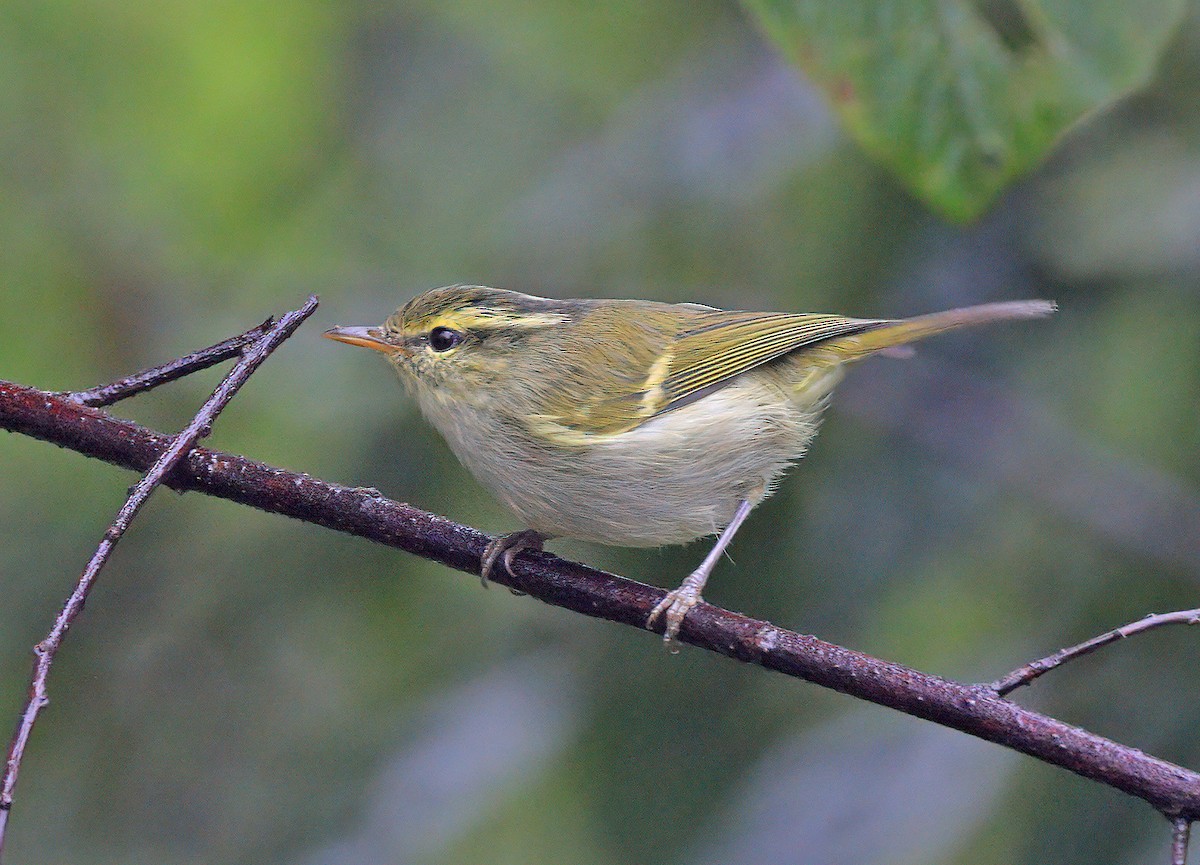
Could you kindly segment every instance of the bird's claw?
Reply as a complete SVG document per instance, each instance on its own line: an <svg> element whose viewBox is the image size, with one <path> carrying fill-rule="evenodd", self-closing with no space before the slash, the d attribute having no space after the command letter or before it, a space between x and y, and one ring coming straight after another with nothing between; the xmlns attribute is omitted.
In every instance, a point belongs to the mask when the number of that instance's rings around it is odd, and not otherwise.
<svg viewBox="0 0 1200 865"><path fill-rule="evenodd" d="M526 550L542 550L546 537L535 530L527 529L496 538L489 543L481 558L481 582L484 588L487 588L490 577L498 561L502 562L506 571L511 575L514 556Z"/></svg>
<svg viewBox="0 0 1200 865"><path fill-rule="evenodd" d="M672 651L678 651L673 645L684 620L689 611L703 600L698 586L694 585L690 577L678 588L669 592L652 610L646 621L646 628L652 630L660 617L664 617L666 622L663 634L664 644Z"/></svg>

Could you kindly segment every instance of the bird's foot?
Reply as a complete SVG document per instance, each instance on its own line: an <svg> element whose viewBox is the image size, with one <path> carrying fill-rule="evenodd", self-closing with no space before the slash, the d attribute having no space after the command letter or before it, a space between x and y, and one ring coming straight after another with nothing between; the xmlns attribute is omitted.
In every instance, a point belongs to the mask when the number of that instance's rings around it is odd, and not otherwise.
<svg viewBox="0 0 1200 865"><path fill-rule="evenodd" d="M660 617L665 617L666 624L663 634L664 643L672 652L679 651L673 646L684 619L692 608L703 601L701 590L708 575L698 570L687 577L678 588L667 593L651 612L646 621L646 628L652 630Z"/></svg>
<svg viewBox="0 0 1200 865"><path fill-rule="evenodd" d="M499 537L490 542L485 550L481 560L481 583L486 589L491 575L498 561L502 561L505 569L512 575L512 562L516 555L526 550L542 550L547 536L530 528Z"/></svg>

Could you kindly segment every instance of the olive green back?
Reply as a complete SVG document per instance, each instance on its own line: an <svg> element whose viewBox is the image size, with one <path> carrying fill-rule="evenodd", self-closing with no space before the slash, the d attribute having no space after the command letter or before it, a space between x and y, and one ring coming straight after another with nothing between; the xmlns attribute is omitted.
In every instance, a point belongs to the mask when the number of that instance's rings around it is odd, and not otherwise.
<svg viewBox="0 0 1200 865"><path fill-rule="evenodd" d="M885 322L828 315L723 311L693 305L649 305L633 318L625 306L599 306L582 315L563 338L580 349L563 353L572 358L591 358L572 365L540 420L581 436L612 435L632 429L645 421L710 393L743 373L813 343L876 328Z"/></svg>

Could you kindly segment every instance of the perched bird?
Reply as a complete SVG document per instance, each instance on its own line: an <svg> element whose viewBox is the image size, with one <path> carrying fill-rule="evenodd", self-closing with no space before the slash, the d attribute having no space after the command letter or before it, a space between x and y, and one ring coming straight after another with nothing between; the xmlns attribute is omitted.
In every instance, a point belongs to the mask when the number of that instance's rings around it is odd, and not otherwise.
<svg viewBox="0 0 1200 865"><path fill-rule="evenodd" d="M510 568L515 554L557 536L630 547L684 543L706 535L720 535L706 558L647 618L648 629L664 617L664 640L673 640L724 550L753 507L769 495L787 467L802 456L817 431L820 416L847 364L876 352L899 351L910 342L953 329L1004 320L1046 317L1056 305L1040 300L993 303L897 320L854 319L837 315L728 311L696 304L597 299L554 300L484 286L456 285L430 290L410 300L378 327L333 327L324 336L385 353L429 420L468 470L529 527L493 541L483 560L484 582L499 560Z"/></svg>

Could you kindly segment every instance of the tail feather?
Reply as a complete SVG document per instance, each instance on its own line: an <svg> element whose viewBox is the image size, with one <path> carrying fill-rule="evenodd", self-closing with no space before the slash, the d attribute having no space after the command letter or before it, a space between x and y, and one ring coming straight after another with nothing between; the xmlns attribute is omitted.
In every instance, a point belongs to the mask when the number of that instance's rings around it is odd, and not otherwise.
<svg viewBox="0 0 1200 865"><path fill-rule="evenodd" d="M843 360L852 360L873 353L883 351L904 356L903 346L921 339L955 329L1000 321L1041 318L1051 314L1058 308L1054 302L1042 300L1016 301L991 303L955 309L898 320L881 322L876 327L850 335L830 339L822 344L822 348L832 350Z"/></svg>

